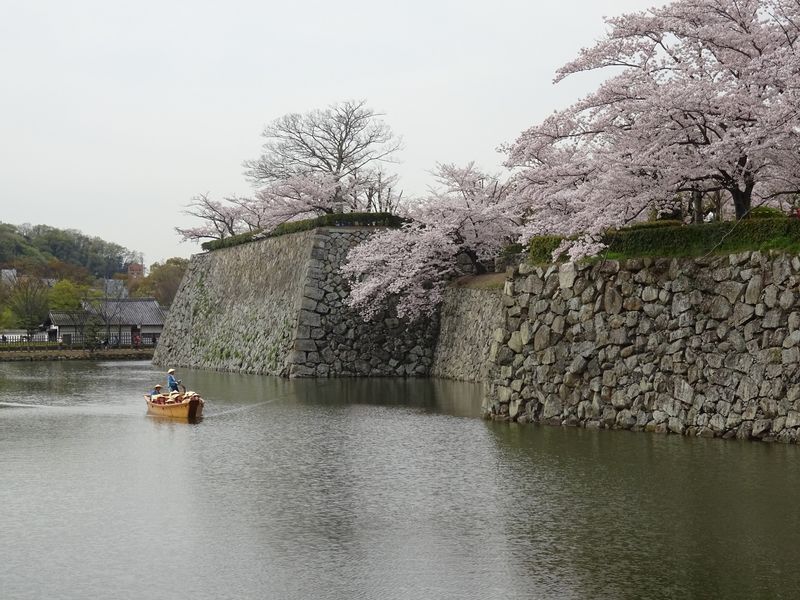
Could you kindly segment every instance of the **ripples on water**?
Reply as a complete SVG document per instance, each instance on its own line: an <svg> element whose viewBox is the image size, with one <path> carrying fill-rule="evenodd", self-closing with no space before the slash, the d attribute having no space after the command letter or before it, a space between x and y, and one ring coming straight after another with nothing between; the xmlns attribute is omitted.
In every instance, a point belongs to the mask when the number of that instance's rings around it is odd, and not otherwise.
<svg viewBox="0 0 800 600"><path fill-rule="evenodd" d="M178 375L207 399L206 418L194 425L147 418L142 394L162 376L146 363L0 363L0 506L0 598L300 598L427 599L796 597L798 553L794 535L798 528L796 447L611 432L493 424L479 420L480 388L451 382L384 380L289 381L265 377L185 371Z"/></svg>

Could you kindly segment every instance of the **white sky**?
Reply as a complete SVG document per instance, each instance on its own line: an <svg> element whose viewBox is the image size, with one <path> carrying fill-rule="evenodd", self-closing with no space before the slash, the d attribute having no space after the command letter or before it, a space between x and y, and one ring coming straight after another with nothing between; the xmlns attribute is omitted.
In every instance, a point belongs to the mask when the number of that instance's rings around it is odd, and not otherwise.
<svg viewBox="0 0 800 600"><path fill-rule="evenodd" d="M174 226L196 224L181 212L193 195L207 192L218 199L225 195L253 193L243 176L242 161L260 156L262 126L287 112L303 112L346 99L365 99L405 141L396 167L406 195L424 194L436 161L463 164L473 159L485 170L499 171L503 158L495 149L555 110L569 105L597 85L598 75L583 75L552 85L553 72L604 32L603 18L664 3L656 0L454 1L307 0L300 2L265 0L115 2L111 0L0 0L0 221L15 224L26 222L80 230L144 253L146 264L199 251L198 245L180 242Z"/></svg>

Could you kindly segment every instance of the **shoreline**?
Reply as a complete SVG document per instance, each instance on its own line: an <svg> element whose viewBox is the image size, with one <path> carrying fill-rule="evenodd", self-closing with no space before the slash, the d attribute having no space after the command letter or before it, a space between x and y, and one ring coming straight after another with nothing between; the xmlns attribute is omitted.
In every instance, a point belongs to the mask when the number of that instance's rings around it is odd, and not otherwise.
<svg viewBox="0 0 800 600"><path fill-rule="evenodd" d="M4 351L0 351L0 362L41 361L86 360L152 360L153 354L153 348L145 349L110 349L91 351L81 349L77 350L66 349L58 350Z"/></svg>

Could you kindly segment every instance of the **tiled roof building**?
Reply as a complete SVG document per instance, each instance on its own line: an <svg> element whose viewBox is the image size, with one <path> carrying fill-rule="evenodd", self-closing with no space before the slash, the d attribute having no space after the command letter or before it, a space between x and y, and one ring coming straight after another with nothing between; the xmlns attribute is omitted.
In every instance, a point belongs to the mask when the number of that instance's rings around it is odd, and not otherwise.
<svg viewBox="0 0 800 600"><path fill-rule="evenodd" d="M133 344L137 338L141 344L154 346L163 329L166 313L154 298L101 299L83 300L81 310L73 311L50 311L44 326L48 333L48 338L54 340L60 339L66 343L79 342L86 333L88 323L94 317L95 323L101 326L103 339L108 338L107 342L113 345L124 345Z"/></svg>

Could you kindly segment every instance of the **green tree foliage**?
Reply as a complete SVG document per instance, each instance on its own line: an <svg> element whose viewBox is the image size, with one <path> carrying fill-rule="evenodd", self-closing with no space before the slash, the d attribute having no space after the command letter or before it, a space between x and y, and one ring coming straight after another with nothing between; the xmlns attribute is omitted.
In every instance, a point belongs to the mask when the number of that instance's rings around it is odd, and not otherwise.
<svg viewBox="0 0 800 600"><path fill-rule="evenodd" d="M46 259L18 230L14 225L0 223L0 265L5 265L10 266L14 260L25 258L33 259L34 262L40 262Z"/></svg>
<svg viewBox="0 0 800 600"><path fill-rule="evenodd" d="M37 330L47 317L48 309L48 287L39 279L32 277L19 277L13 286L8 301L8 306L16 318L19 325L31 334Z"/></svg>
<svg viewBox="0 0 800 600"><path fill-rule="evenodd" d="M86 268L54 258L43 260L34 259L30 257L22 257L14 260L7 264L10 267L16 269L18 273L28 276L58 280L67 279L77 284L86 286L91 284L95 279Z"/></svg>
<svg viewBox="0 0 800 600"><path fill-rule="evenodd" d="M61 279L50 288L48 296L50 310L62 310L67 311L80 309L80 300L87 296L88 289L84 286L79 285L68 279Z"/></svg>
<svg viewBox="0 0 800 600"><path fill-rule="evenodd" d="M10 308L6 306L0 305L0 330L5 329L12 329L18 327L17 320Z"/></svg>
<svg viewBox="0 0 800 600"><path fill-rule="evenodd" d="M77 281L89 274L98 277L108 277L115 273L125 272L126 264L135 260L136 254L119 245L95 237L91 237L72 229L64 230L44 225L25 225L17 226L0 223L0 265L12 266L27 274L58 278L67 276ZM68 271L71 275L63 275L64 271Z"/></svg>
<svg viewBox="0 0 800 600"><path fill-rule="evenodd" d="M0 282L0 329L16 328L16 319L8 306L8 301L11 291L11 284L1 281Z"/></svg>
<svg viewBox="0 0 800 600"><path fill-rule="evenodd" d="M189 263L189 259L174 257L168 259L163 263L154 263L150 268L149 274L139 282L131 282L131 290L133 295L141 297L146 296L153 296L162 306L169 306L172 302Z"/></svg>
<svg viewBox="0 0 800 600"><path fill-rule="evenodd" d="M100 345L103 335L103 330L104 326L102 320L95 316L89 316L81 328L83 333L85 347L91 351L95 351Z"/></svg>
<svg viewBox="0 0 800 600"><path fill-rule="evenodd" d="M44 277L58 280L67 279L79 285L90 285L94 279L85 267L53 258L41 269L41 276Z"/></svg>

